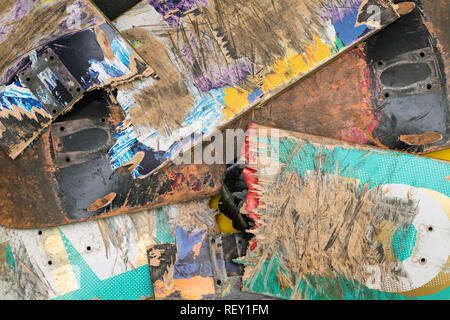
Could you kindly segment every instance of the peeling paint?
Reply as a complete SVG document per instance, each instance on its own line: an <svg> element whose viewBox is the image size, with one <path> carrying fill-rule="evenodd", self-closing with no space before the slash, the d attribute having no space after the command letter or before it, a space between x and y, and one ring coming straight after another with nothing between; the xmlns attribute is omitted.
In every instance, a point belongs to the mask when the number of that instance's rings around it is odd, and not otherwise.
<svg viewBox="0 0 450 320"><path fill-rule="evenodd" d="M244 212L256 220L255 228L249 231L255 234L245 257L238 260L245 265L244 291L266 294L287 299L437 299L448 296L448 289L441 286L435 279L441 279L446 270L450 251L448 232L450 228L450 189L441 174L450 170L448 163L414 156L364 147L289 131L276 130L280 133L280 142L275 145L270 140L258 138L259 130L275 130L251 124L249 130L245 156L247 163L246 179L250 190ZM426 296L421 296L424 287L428 287Z"/></svg>

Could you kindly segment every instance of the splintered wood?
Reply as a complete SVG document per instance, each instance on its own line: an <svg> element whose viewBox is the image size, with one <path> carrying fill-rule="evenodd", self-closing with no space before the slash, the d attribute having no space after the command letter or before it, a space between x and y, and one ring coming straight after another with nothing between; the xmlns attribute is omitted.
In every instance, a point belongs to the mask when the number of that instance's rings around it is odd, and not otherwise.
<svg viewBox="0 0 450 320"><path fill-rule="evenodd" d="M255 219L256 227L248 232L255 234L246 256L238 260L245 265L244 286L247 291L292 299L342 298L350 292L357 298L374 298L385 292L393 293L410 291L421 285L414 283L416 275L410 273L409 262L416 268L424 267L429 261L422 256L430 249L422 251L421 246L429 236L420 228L424 210L434 210L423 191L408 185L394 184L390 175L384 183L374 183L371 178L363 182L362 173L377 155L390 155L386 152L359 146L348 149L351 145L327 139L299 134L290 137L287 131L281 132L278 143L275 138L268 138L265 126L250 125L246 153L247 169L250 173L247 178L252 196L247 196L247 204L242 211ZM441 265L436 272L436 276L447 261L444 248ZM441 208L443 223L449 225L444 210ZM392 152L393 160L400 156Z"/></svg>

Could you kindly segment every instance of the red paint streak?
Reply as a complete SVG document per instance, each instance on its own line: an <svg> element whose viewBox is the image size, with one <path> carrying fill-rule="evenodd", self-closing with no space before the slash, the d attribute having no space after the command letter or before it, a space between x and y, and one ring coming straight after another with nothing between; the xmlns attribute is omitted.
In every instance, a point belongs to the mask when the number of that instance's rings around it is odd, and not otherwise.
<svg viewBox="0 0 450 320"><path fill-rule="evenodd" d="M258 214L254 213L259 204L259 200L257 196L256 190L254 186L258 184L258 179L256 176L256 170L252 169L247 166L243 171L244 177L246 182L249 189L246 198L245 210L247 211L249 217L255 221L255 227L252 229L256 229L261 225L256 222L260 219ZM244 154L245 160L247 164L251 163L255 163L256 155L252 152L250 152L249 143L249 137L255 135L255 131L251 122L247 129L245 141L241 154ZM250 242L250 250L252 251L256 249L257 245L256 239L252 239Z"/></svg>

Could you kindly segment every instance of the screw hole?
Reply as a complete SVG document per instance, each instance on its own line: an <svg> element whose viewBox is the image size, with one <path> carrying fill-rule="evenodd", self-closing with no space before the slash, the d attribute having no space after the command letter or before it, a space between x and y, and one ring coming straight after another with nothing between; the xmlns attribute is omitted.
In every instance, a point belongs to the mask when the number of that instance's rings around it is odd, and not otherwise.
<svg viewBox="0 0 450 320"><path fill-rule="evenodd" d="M382 61L378 61L378 65L381 66L383 65L383 62Z"/></svg>
<svg viewBox="0 0 450 320"><path fill-rule="evenodd" d="M426 262L426 259L425 258L421 258L420 262L423 264L427 263Z"/></svg>
<svg viewBox="0 0 450 320"><path fill-rule="evenodd" d="M425 53L424 52L420 52L420 56L423 57L425 57Z"/></svg>
<svg viewBox="0 0 450 320"><path fill-rule="evenodd" d="M72 161L71 160L68 156L66 159L67 164L68 163Z"/></svg>
<svg viewBox="0 0 450 320"><path fill-rule="evenodd" d="M222 282L221 280L217 280L216 282L219 286L220 284L221 286Z"/></svg>
<svg viewBox="0 0 450 320"><path fill-rule="evenodd" d="M389 96L391 95L387 92L383 95L387 98L391 97Z"/></svg>
<svg viewBox="0 0 450 320"><path fill-rule="evenodd" d="M50 60L54 60L54 56L50 56Z"/></svg>
<svg viewBox="0 0 450 320"><path fill-rule="evenodd" d="M64 131L66 129L64 127L60 127L60 131Z"/></svg>
<svg viewBox="0 0 450 320"><path fill-rule="evenodd" d="M427 87L428 90L431 90L432 89L432 85L430 84L428 84Z"/></svg>
<svg viewBox="0 0 450 320"><path fill-rule="evenodd" d="M104 119L103 117L101 120L102 123L105 123L106 121L105 117Z"/></svg>
<svg viewBox="0 0 450 320"><path fill-rule="evenodd" d="M82 90L79 88L77 88L76 91L79 92Z"/></svg>
<svg viewBox="0 0 450 320"><path fill-rule="evenodd" d="M214 238L212 240L211 238L211 243L215 244L214 243L216 242Z"/></svg>
<svg viewBox="0 0 450 320"><path fill-rule="evenodd" d="M28 82L31 80L28 76L26 79L27 83Z"/></svg>
<svg viewBox="0 0 450 320"><path fill-rule="evenodd" d="M52 261L48 261L48 265L52 265Z"/></svg>
<svg viewBox="0 0 450 320"><path fill-rule="evenodd" d="M87 246L87 251L91 251L91 247L89 246Z"/></svg>
<svg viewBox="0 0 450 320"><path fill-rule="evenodd" d="M42 231L40 229L38 232L38 235L42 235Z"/></svg>
<svg viewBox="0 0 450 320"><path fill-rule="evenodd" d="M431 226L429 226L428 229L428 231L431 231L429 232L433 231L433 227Z"/></svg>
<svg viewBox="0 0 450 320"><path fill-rule="evenodd" d="M52 112L54 114L58 113L57 112L56 109L53 109Z"/></svg>

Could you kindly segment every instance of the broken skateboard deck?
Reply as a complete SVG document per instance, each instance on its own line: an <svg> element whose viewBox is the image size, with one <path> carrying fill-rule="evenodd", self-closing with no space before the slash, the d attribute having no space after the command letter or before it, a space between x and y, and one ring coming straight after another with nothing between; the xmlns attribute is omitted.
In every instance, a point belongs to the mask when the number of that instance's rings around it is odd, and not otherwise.
<svg viewBox="0 0 450 320"><path fill-rule="evenodd" d="M21 139L20 148L30 146L15 160L10 159L7 154L0 152L2 189L0 225L15 228L33 228L57 226L92 219L139 211L170 203L193 200L211 196L220 190L223 171L220 166L209 168L194 165L173 167L149 179L137 179L144 168L155 160L144 153L145 147L132 137L132 133L124 128L124 111L109 100L107 92L116 84L125 82L139 76L148 75L150 69L89 1L74 1L32 2L18 1L5 9L1 22L4 34L1 45L12 44L16 49L13 63L3 65L1 73L4 85L0 93L1 123L0 128L5 128L3 138L19 137L10 131L18 129L25 136L40 134L37 140ZM42 123L40 115L52 112L57 96L65 88L78 96L57 110L55 116ZM45 30L22 39L16 34L31 22L36 23L50 17L54 18ZM117 171L107 154L112 154L128 163ZM68 76L62 83L45 77L52 74ZM53 97L47 87L51 83L58 85ZM22 48L15 42L13 34L23 41ZM36 96L35 89L46 94ZM69 20L75 22L74 26L67 26ZM13 126L6 125L8 120L14 122ZM30 52L22 50L28 47Z"/></svg>
<svg viewBox="0 0 450 320"><path fill-rule="evenodd" d="M207 201L185 204L171 205L145 212L74 224L57 228L25 230L16 230L0 227L0 299L24 300L130 300L147 299L153 297L152 287L147 256L147 248L157 244L173 241L170 230L168 217L176 218L181 212L194 215L200 213L211 220L214 214L208 207Z"/></svg>
<svg viewBox="0 0 450 320"><path fill-rule="evenodd" d="M286 299L354 299L450 299L449 277L450 239L450 163L397 152L383 150L295 132L250 124L243 155L246 162L245 174L249 190L244 212L254 219L256 225L250 232L255 233L246 256L239 261L245 265L244 291L269 295Z"/></svg>
<svg viewBox="0 0 450 320"><path fill-rule="evenodd" d="M164 166L193 144L197 144L203 138L208 139L215 130L223 127L246 112L275 96L292 84L394 21L414 8L414 4L408 2L395 5L388 1L334 0L313 1L299 0L280 0L264 3L252 1L215 0L191 3L168 1L148 0L135 7L115 21L115 25L131 42L139 53L156 73L152 76L119 87L114 96L127 114L127 130L134 132L137 140L149 148L145 152L155 158L155 166L147 167L142 174L146 176ZM125 162L112 154L112 160L119 167Z"/></svg>
<svg viewBox="0 0 450 320"><path fill-rule="evenodd" d="M13 159L17 158L34 139L58 117L66 112L81 98L85 91L129 81L139 76L148 76L153 72L95 6L88 0L58 0L54 1L21 0L5 2L0 13L0 147Z"/></svg>
<svg viewBox="0 0 450 320"><path fill-rule="evenodd" d="M196 202L178 206L179 210L165 210L167 223L165 228L158 229L159 238L166 240L148 247L147 251L151 278L155 300L216 300L269 299L265 296L241 292L243 267L232 260L245 255L248 241L243 233L219 234L219 229L215 217L219 211L200 207Z"/></svg>
<svg viewBox="0 0 450 320"><path fill-rule="evenodd" d="M170 166L156 175L141 179L136 177L141 169L140 165L152 160L144 156L137 161L130 158L128 165L113 171L108 154L120 137L129 133L120 130L120 125L124 119L121 107L110 103L107 92L98 91L86 93L83 98L77 102L72 111L59 117L23 155L14 161L0 151L0 188L2 195L0 199L0 225L20 229L53 227L78 222L140 211L172 203L183 202L210 197L220 192L225 167L221 165L210 166L192 165ZM138 149L140 144L131 138L128 142ZM137 152L137 158L143 153Z"/></svg>
<svg viewBox="0 0 450 320"><path fill-rule="evenodd" d="M448 73L450 41L444 31L449 22L448 18L450 11L447 1L414 1L416 8L410 13L387 27L356 48L302 81L292 86L260 108L244 116L232 126L243 129L250 122L327 137L354 143L369 145L412 153L424 153L449 147L449 124Z"/></svg>
<svg viewBox="0 0 450 320"><path fill-rule="evenodd" d="M139 140L139 132L122 119L121 112L114 108L111 103L102 98L92 105L97 105L90 114L85 113L94 94L79 103L85 106L81 115L76 112L65 116L42 137L43 141L38 141L23 159L13 162L2 156L2 170L4 197L2 201L4 209L0 218L0 224L18 228L27 228L62 225L92 218L100 218L122 213L131 212L179 201L186 201L210 196L219 192L224 167L182 166L165 170L152 179L133 179L144 177L164 158L162 154L157 154ZM131 37L132 44L139 45L136 41ZM64 132L66 124L70 130ZM125 113L130 109L124 108ZM100 110L94 111L99 106Z"/></svg>
<svg viewBox="0 0 450 320"><path fill-rule="evenodd" d="M0 299L19 300L133 300L152 298L152 290L146 253L146 247L155 243L156 223L157 215L153 212L145 212L137 214L126 215L100 220L47 229L18 230L1 227L0 238Z"/></svg>

